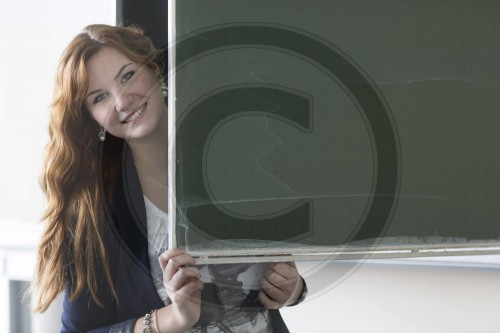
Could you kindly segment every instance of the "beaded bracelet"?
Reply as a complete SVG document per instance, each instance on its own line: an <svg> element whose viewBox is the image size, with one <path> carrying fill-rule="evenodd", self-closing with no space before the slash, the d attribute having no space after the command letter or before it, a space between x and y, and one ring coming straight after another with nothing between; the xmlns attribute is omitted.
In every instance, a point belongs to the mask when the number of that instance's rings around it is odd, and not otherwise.
<svg viewBox="0 0 500 333"><path fill-rule="evenodd" d="M146 314L143 321L144 327L142 331L144 333L152 333L150 325L150 322L152 315L155 311L156 310L151 310L150 312Z"/></svg>

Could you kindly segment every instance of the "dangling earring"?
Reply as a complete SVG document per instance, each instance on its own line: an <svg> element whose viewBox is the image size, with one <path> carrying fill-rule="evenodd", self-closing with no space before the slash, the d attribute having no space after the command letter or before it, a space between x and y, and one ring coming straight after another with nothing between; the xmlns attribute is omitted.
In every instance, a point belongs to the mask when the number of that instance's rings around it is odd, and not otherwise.
<svg viewBox="0 0 500 333"><path fill-rule="evenodd" d="M98 136L100 141L103 142L105 141L106 135L106 130L100 125L98 125L99 129L99 131Z"/></svg>
<svg viewBox="0 0 500 333"><path fill-rule="evenodd" d="M168 87L164 80L162 78L160 79L161 85L160 83L163 95L165 98L168 97Z"/></svg>

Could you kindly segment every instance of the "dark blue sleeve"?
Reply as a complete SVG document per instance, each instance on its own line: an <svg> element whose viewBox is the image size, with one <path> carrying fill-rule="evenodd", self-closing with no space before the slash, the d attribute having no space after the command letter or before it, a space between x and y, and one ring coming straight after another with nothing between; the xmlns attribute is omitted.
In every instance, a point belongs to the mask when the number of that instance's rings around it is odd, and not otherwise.
<svg viewBox="0 0 500 333"><path fill-rule="evenodd" d="M118 300L112 297L109 286L103 281L99 283L97 293L103 306L97 305L92 298L90 292L86 290L74 301L69 301L70 288L70 282L67 283L63 302L62 323L62 333L99 332L132 332L136 320L151 310L161 308L165 305L158 295L148 269L132 254L123 247L115 245L110 247L110 270ZM96 276L103 276L102 272L98 271Z"/></svg>
<svg viewBox="0 0 500 333"><path fill-rule="evenodd" d="M99 307L92 299L89 293L84 293L76 300L72 302L70 301L66 290L63 303L62 322L62 326L61 333L82 333L86 332L97 333L132 333L135 323L138 318L131 318L127 320L115 323L112 322L116 316L116 306L114 306L110 296L101 297L104 307Z"/></svg>

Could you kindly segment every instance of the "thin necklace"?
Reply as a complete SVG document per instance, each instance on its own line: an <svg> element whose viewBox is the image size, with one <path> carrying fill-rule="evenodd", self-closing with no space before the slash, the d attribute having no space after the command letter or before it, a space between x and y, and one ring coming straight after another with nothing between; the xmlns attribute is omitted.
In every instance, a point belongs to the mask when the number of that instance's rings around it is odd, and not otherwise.
<svg viewBox="0 0 500 333"><path fill-rule="evenodd" d="M168 189L167 185L165 185L159 182L150 176L144 171L136 165L137 170L139 171L145 176L153 182L158 185L168 190Z"/></svg>

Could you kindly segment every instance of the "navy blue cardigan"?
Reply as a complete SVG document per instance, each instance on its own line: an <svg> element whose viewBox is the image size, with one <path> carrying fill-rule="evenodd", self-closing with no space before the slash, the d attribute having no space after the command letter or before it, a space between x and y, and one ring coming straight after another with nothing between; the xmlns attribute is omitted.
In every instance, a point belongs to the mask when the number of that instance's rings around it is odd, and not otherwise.
<svg viewBox="0 0 500 333"><path fill-rule="evenodd" d="M101 333L122 332L131 332L137 319L153 309L162 308L164 304L158 295L152 280L149 266L146 224L146 215L143 196L137 174L131 158L128 158L114 194L112 217L113 221L105 226L110 269L118 297L118 303L113 299L102 273L102 282L99 286L98 294L104 307L99 307L92 299L90 295L86 290L75 302L70 302L68 298L68 284L63 304L62 321L62 332L66 333L87 332ZM278 310L268 310L275 333L287 333L288 330Z"/></svg>

